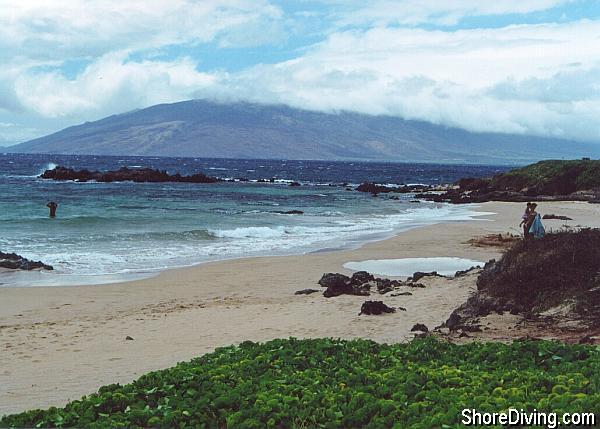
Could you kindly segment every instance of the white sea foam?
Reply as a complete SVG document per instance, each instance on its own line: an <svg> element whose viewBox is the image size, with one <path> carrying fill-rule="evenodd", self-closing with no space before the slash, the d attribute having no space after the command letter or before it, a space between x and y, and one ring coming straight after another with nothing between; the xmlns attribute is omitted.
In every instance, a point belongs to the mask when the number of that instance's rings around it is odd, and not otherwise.
<svg viewBox="0 0 600 429"><path fill-rule="evenodd" d="M242 227L228 230L211 230L210 232L217 237L226 238L277 238L283 236L286 232L284 227Z"/></svg>
<svg viewBox="0 0 600 429"><path fill-rule="evenodd" d="M205 249L212 254L265 252L270 254L287 253L294 250L298 252L315 250L326 247L345 247L375 238L384 238L398 232L420 226L449 221L466 221L487 214L475 212L467 208L451 206L429 207L414 209L401 214L358 217L352 216L331 218L324 224L308 225L304 224L281 226L257 226L220 230L209 230L214 236L226 240L210 243Z"/></svg>
<svg viewBox="0 0 600 429"><path fill-rule="evenodd" d="M347 213L332 209L303 216L274 216L269 213L240 214L241 218L235 216L223 218L222 228L194 223L186 231L138 230L134 229L129 232L118 232L95 226L89 231L86 223L77 226L83 228L79 234L55 237L48 242L27 240L22 236L4 246L30 259L43 261L55 267L55 272L47 275L102 275L136 273L195 264L201 262L248 256L298 254L326 249L355 247L365 242L389 237L398 232L420 226L449 221L466 221L488 213L474 211L474 206L454 206L431 203L422 203L415 206L405 202L407 210L389 214L354 214L349 206ZM89 283L96 283L97 277L80 277L79 280L89 279ZM128 220L124 219L117 225L127 225ZM52 284L45 275L43 284ZM58 218L57 226L66 223Z"/></svg>

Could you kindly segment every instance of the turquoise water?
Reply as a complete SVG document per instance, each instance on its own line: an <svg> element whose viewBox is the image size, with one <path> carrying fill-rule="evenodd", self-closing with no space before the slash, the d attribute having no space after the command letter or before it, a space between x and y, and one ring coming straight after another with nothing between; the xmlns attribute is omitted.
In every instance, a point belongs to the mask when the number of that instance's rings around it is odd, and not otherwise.
<svg viewBox="0 0 600 429"><path fill-rule="evenodd" d="M19 254L54 266L55 272L48 274L30 274L27 278L4 275L0 280L3 285L25 285L54 284L59 277L62 284L111 281L124 274L137 276L172 267L184 266L206 261L246 256L296 254L333 248L353 247L370 240L379 239L412 227L445 221L467 220L476 214L471 207L412 202L412 195L403 195L397 200L347 190L343 182L360 183L364 170L353 163L328 164L334 171L316 176L320 165L303 164L301 173L280 161L190 160L190 166L181 160L161 159L94 157L53 157L46 155L0 155L0 250ZM241 171L251 179L276 177L275 183L227 182L213 184L56 182L39 179L36 175L58 163L79 168L112 169L122 165L151 166L185 174L199 171L233 177L232 172ZM57 218L50 219L45 205L50 199L59 203ZM437 165L435 173L428 178L430 184L442 179ZM303 215L278 214L287 210L303 210ZM290 180L302 180L303 187L288 186ZM395 182L392 177L380 181Z"/></svg>

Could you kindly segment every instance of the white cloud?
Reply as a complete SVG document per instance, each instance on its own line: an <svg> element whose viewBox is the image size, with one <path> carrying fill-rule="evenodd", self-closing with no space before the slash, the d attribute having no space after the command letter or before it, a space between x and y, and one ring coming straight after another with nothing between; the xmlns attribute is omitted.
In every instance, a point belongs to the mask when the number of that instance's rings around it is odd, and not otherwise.
<svg viewBox="0 0 600 429"><path fill-rule="evenodd" d="M30 124L44 122L44 127L38 131L39 135L63 126L67 117L73 123L152 104L189 98L193 91L203 87L211 76L196 71L198 59L190 60L188 54L200 45L210 43L231 47L278 43L283 37L281 26L282 11L265 0L172 0L168 2L160 0L21 0L0 0L0 121L10 115L24 130L31 130ZM162 50L172 48L175 52L169 60L153 60L148 58L165 58ZM3 140L14 142L17 134L2 129ZM64 64L74 61L87 68L79 72ZM48 117L56 118L54 127L47 121ZM20 134L30 138L30 132ZM245 37L253 31L254 37Z"/></svg>
<svg viewBox="0 0 600 429"><path fill-rule="evenodd" d="M571 0L506 0L496 1L484 0L480 1L466 0L373 0L366 2L359 0L324 0L323 2L334 7L333 15L339 26L354 25L375 25L379 26L391 24L414 25L425 23L444 26L457 24L461 18L468 16L500 15L509 14L523 14L545 10L573 1Z"/></svg>
<svg viewBox="0 0 600 429"><path fill-rule="evenodd" d="M329 17L342 26L349 24L351 29L333 26L324 41L306 48L292 60L271 64L259 64L238 72L202 72L202 58L191 56L194 47L208 42L221 47L254 46L284 40L295 22L265 0L247 2L240 0L202 1L182 0L164 1L69 1L65 0L16 2L0 0L0 108L0 122L19 123L15 116L9 121L1 112L19 112L25 123L33 124L36 119L55 118L57 127L164 102L172 102L196 97L289 104L296 107L326 111L347 110L373 114L387 114L480 131L516 132L600 141L600 21L583 21L555 24L515 25L502 28L437 31L411 27L415 23L451 24L465 16L530 12L554 7L570 0L442 1L416 0L368 2L334 1ZM63 60L84 58L90 63L74 77L44 66L60 66ZM171 46L179 53L168 59L163 55L151 58L150 51Z"/></svg>
<svg viewBox="0 0 600 429"><path fill-rule="evenodd" d="M275 29L272 36L280 37L278 22L282 14L281 10L264 0L251 1L235 0L208 0L204 1L186 0L105 0L101 1L85 0L24 0L16 2L12 0L0 0L0 58L5 57L25 56L42 61L62 60L74 57L93 57L117 50L137 50L154 49L169 45L206 43L222 37L234 38L248 28L261 27L263 36L256 43L265 43L269 38L271 28Z"/></svg>
<svg viewBox="0 0 600 429"><path fill-rule="evenodd" d="M349 31L336 33L301 57L274 65L262 65L230 77L226 86L239 97L265 102L282 102L301 107L328 111L347 110L376 114L388 114L480 131L512 132L600 140L600 124L597 120L600 109L600 21L583 21L566 24L525 25L493 29L479 29L450 32L400 28L377 28L366 31ZM210 88L199 92L199 96L215 94Z"/></svg>
<svg viewBox="0 0 600 429"><path fill-rule="evenodd" d="M74 79L68 79L58 72L42 73L26 73L16 79L15 85L16 93L23 106L45 117L56 117L71 116L76 118L107 115L159 103L179 101L189 98L192 91L215 84L215 76L199 72L195 68L195 63L188 58L179 59L174 61L148 61L136 62L128 61L126 53L106 54L88 67Z"/></svg>
<svg viewBox="0 0 600 429"><path fill-rule="evenodd" d="M21 142L35 138L39 136L42 130L32 127L25 126L14 123L6 122L2 122L0 125L0 147Z"/></svg>

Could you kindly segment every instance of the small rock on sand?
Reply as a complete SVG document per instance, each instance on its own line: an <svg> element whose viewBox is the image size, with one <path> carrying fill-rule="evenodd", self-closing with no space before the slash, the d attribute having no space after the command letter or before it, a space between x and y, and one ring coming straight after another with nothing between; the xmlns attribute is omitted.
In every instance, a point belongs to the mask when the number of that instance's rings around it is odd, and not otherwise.
<svg viewBox="0 0 600 429"><path fill-rule="evenodd" d="M429 331L428 327L424 324L420 323L416 323L411 329L411 332L419 331L423 332L427 332Z"/></svg>
<svg viewBox="0 0 600 429"><path fill-rule="evenodd" d="M320 292L319 290L313 289L302 289L304 290L299 290L295 292L295 295L306 295L318 292Z"/></svg>
<svg viewBox="0 0 600 429"><path fill-rule="evenodd" d="M372 315L379 315L385 313L393 313L397 311L393 308L386 305L381 301L365 301L362 305L359 315L363 314Z"/></svg>

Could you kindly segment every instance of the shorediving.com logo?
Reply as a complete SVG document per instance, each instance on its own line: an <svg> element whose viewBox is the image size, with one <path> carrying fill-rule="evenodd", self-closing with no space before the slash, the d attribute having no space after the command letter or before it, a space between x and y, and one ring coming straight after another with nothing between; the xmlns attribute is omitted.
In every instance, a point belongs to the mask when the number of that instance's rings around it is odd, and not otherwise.
<svg viewBox="0 0 600 429"><path fill-rule="evenodd" d="M549 412L541 412L534 410L531 412L512 408L504 412L480 412L474 409L463 409L461 413L461 423L467 426L483 426L487 425L492 426L500 425L509 426L541 426L552 429L562 425L576 425L582 427L590 427L595 426L596 421L596 417L594 413L565 413L561 414Z"/></svg>

